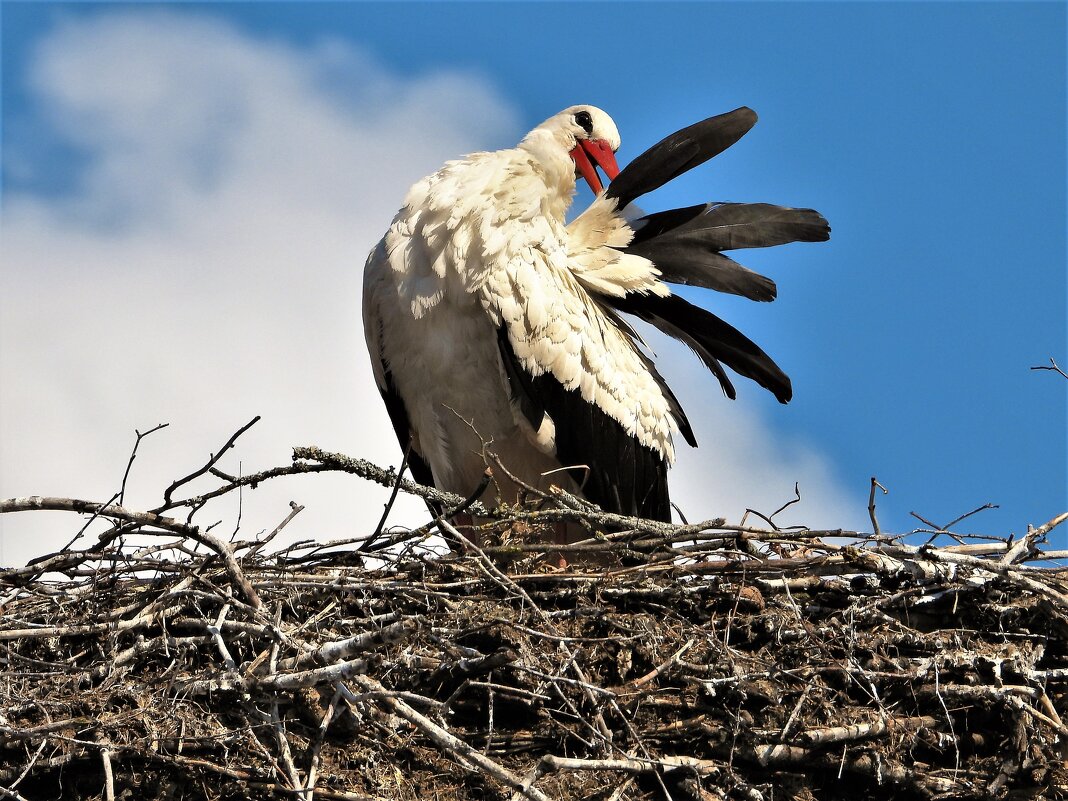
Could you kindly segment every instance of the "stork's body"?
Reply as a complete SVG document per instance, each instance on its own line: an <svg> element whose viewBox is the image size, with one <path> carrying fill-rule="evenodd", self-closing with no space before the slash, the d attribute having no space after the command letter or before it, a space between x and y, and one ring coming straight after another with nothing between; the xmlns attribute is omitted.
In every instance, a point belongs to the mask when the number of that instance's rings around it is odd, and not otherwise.
<svg viewBox="0 0 1068 801"><path fill-rule="evenodd" d="M507 470L528 484L545 488L550 482L587 496L611 511L669 519L666 468L673 458L672 434L681 431L692 444L692 435L680 407L613 307L639 315L706 353L671 326L685 328L677 298L673 299L652 259L628 248L636 234L616 207L630 200L608 191L568 227L565 222L578 170L599 190L590 156L614 178L618 134L612 121L600 110L583 105L562 112L532 131L517 148L477 154L450 163L413 186L388 231L367 260L364 288L365 329L377 382L417 480L466 496L478 485L491 450ZM673 176L629 175L620 184L639 194ZM501 500L515 502L518 488L497 471Z"/></svg>

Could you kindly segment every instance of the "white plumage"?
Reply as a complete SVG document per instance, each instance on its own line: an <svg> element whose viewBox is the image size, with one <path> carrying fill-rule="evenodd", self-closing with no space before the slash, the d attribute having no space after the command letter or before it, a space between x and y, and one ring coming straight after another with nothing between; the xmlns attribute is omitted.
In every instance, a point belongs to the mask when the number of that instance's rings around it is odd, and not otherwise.
<svg viewBox="0 0 1068 801"><path fill-rule="evenodd" d="M600 190L590 157L612 178L618 170L611 155L621 144L614 122L593 106L574 106L550 118L530 132L516 148L474 154L449 163L411 188L386 234L367 259L364 284L364 327L377 382L417 479L465 496L479 483L491 449L509 471L527 483L545 488L550 480L616 511L667 518L666 467L673 460L672 435L681 429L693 441L681 410L613 305L656 323L666 308L662 329L687 328L676 305L628 310L620 304L667 301L671 293L650 257L628 249L636 233L616 207L633 199L613 195L614 183L568 226L564 217L574 195L577 169ZM639 195L671 178L674 168L652 149L618 179ZM517 488L497 475L503 502L516 502ZM678 237L666 230L659 238L678 249ZM661 240L647 236L645 249ZM584 470L560 471L581 464Z"/></svg>

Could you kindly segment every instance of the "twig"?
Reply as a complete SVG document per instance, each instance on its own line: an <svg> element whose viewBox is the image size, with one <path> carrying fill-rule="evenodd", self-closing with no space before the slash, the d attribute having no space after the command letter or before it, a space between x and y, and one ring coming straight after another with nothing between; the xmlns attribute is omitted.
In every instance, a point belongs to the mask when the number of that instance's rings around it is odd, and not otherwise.
<svg viewBox="0 0 1068 801"><path fill-rule="evenodd" d="M877 537L881 536L881 532L879 524L876 517L876 509L875 498L876 488L881 489L884 495L888 494L888 490L881 484L877 480L875 476L871 476L871 483L868 507L869 516L873 527L873 534Z"/></svg>
<svg viewBox="0 0 1068 801"><path fill-rule="evenodd" d="M667 669L676 664L681 656L694 645L695 640L691 638L680 648L676 651L665 661L644 675L630 682L629 685L636 688L647 684L656 678Z"/></svg>
<svg viewBox="0 0 1068 801"><path fill-rule="evenodd" d="M984 510L1000 508L998 504L986 503L978 507L957 517L942 527L944 529L948 531L952 526L961 521Z"/></svg>
<svg viewBox="0 0 1068 801"><path fill-rule="evenodd" d="M1037 370L1054 371L1067 379L1068 379L1068 373L1058 366L1055 360L1051 356L1050 361L1051 366L1046 366L1042 365L1038 366L1032 366L1030 370Z"/></svg>
<svg viewBox="0 0 1068 801"><path fill-rule="evenodd" d="M281 531L294 519L296 515L303 511L305 507L293 501L289 501L290 511L287 515L267 536L260 540L249 545L249 553L251 554L260 551L267 545L276 538Z"/></svg>
<svg viewBox="0 0 1068 801"><path fill-rule="evenodd" d="M239 437L259 421L261 417L257 415L233 434L216 454L212 456L205 465L186 476L173 482L164 492L164 504L150 511L156 515L177 505L172 502L173 493L182 486L209 472L224 454L233 446Z"/></svg>
<svg viewBox="0 0 1068 801"><path fill-rule="evenodd" d="M278 744L282 762L292 788L296 790L304 789L294 761L283 722L279 714L279 705L276 697L271 703L270 719Z"/></svg>
<svg viewBox="0 0 1068 801"><path fill-rule="evenodd" d="M117 495L117 501L119 505L123 504L128 479L141 441L148 436L168 426L170 423L161 423L143 433L135 429L136 439L124 472L119 493Z"/></svg>
<svg viewBox="0 0 1068 801"><path fill-rule="evenodd" d="M337 713L339 702L343 696L344 686L339 683L324 712L309 755L309 764L304 785L304 796L303 801L314 801L314 796L322 747L330 725Z"/></svg>
<svg viewBox="0 0 1068 801"><path fill-rule="evenodd" d="M1025 559L1035 553L1036 549L1036 543L1040 540L1043 535L1039 534L1037 530L1032 529L1023 537L1014 544L1005 554L999 562L1000 566L1009 566Z"/></svg>
<svg viewBox="0 0 1068 801"><path fill-rule="evenodd" d="M1034 530L1034 535L1039 539L1046 535L1055 528L1068 520L1068 512L1064 512L1056 516L1049 521L1038 528Z"/></svg>
<svg viewBox="0 0 1068 801"><path fill-rule="evenodd" d="M751 514L756 516L763 520L771 527L772 531L777 532L781 529L774 523L770 517L754 509L746 508L745 513L747 515Z"/></svg>
<svg viewBox="0 0 1068 801"><path fill-rule="evenodd" d="M772 519L780 513L790 506L800 502L801 500L801 494L799 490L799 482L795 482L795 497L785 503L769 516L769 519Z"/></svg>
<svg viewBox="0 0 1068 801"><path fill-rule="evenodd" d="M355 636L341 640L328 642L315 649L304 653L297 657L289 658L279 662L279 669L285 670L300 669L315 665L330 665L349 658L355 654L377 649L409 639L420 627L420 622L414 618L406 618L374 631L365 632Z"/></svg>
<svg viewBox="0 0 1068 801"><path fill-rule="evenodd" d="M408 461L412 446L410 442L404 450L401 463L396 472L396 480L393 485L390 495L384 507L382 515L372 535L357 546L356 551L363 551L370 547L381 535L389 515L399 494L400 486Z"/></svg>
<svg viewBox="0 0 1068 801"><path fill-rule="evenodd" d="M525 787L522 779L441 727L392 694L373 678L365 676L356 676L353 681L366 691L375 694L388 709L413 725L432 741L444 753L469 763L479 768L502 784L514 790L518 790L532 801L551 801L545 794L533 787Z"/></svg>
<svg viewBox="0 0 1068 801"><path fill-rule="evenodd" d="M915 511L910 511L909 514L919 520L932 529L933 529L938 533L945 533L944 529L940 526L930 521L923 517Z"/></svg>
<svg viewBox="0 0 1068 801"><path fill-rule="evenodd" d="M632 758L624 759L583 759L559 757L551 754L542 758L543 772L554 772L567 770L582 771L617 771L631 773L643 773L666 769L685 768L701 775L716 775L722 772L724 768L723 764L717 761L686 756L666 756L653 760Z"/></svg>
<svg viewBox="0 0 1068 801"><path fill-rule="evenodd" d="M222 557L231 578L252 605L258 608L261 602L253 587L244 576L230 545L216 536L195 526L164 517L155 512L137 512L115 505L103 505L87 500L36 496L0 500L0 514L25 511L42 510L65 511L95 514L180 534L208 546Z"/></svg>
<svg viewBox="0 0 1068 801"><path fill-rule="evenodd" d="M225 641L222 636L222 625L230 609L230 604L224 604L220 610L214 624L207 627L209 632L213 638L223 660L225 667L230 671L236 670L236 664L227 647Z"/></svg>
<svg viewBox="0 0 1068 801"><path fill-rule="evenodd" d="M280 691L289 691L301 688L335 684L340 681L345 681L355 676L367 673L380 659L353 658L323 667L284 673L278 673L261 678L251 677L246 680L248 687L260 687ZM205 690L211 689L206 685L197 685Z"/></svg>
<svg viewBox="0 0 1068 801"><path fill-rule="evenodd" d="M89 528L100 516L100 509L106 508L115 502L119 497L121 493L115 493L108 501L100 505L99 509L93 513L75 535L63 547L59 549L59 553L63 553L68 552L73 545L82 537ZM104 535L93 551L100 551L103 545L105 547L115 538ZM34 565L42 560L39 556L28 561L28 565Z"/></svg>
<svg viewBox="0 0 1068 801"><path fill-rule="evenodd" d="M105 780L104 787L104 797L106 801L115 801L115 797L114 778L111 759L111 751L105 747L100 752Z"/></svg>
<svg viewBox="0 0 1068 801"><path fill-rule="evenodd" d="M475 504L485 491L493 478L493 473L491 468L487 467L484 471L479 483L469 496L458 506L450 510L447 516L454 517L458 515L466 513Z"/></svg>
<svg viewBox="0 0 1068 801"><path fill-rule="evenodd" d="M869 723L857 723L848 725L808 729L798 733L795 737L806 745L813 746L854 741L882 736L893 731L910 731L922 728L935 728L942 719L932 716L922 716L913 718L890 718Z"/></svg>

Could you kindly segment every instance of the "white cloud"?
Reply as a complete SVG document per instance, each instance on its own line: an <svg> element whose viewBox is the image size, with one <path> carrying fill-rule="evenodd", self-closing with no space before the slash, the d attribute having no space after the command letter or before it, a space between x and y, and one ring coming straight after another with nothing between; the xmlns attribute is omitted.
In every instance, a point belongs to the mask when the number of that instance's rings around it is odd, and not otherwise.
<svg viewBox="0 0 1068 801"><path fill-rule="evenodd" d="M137 11L64 23L40 43L28 77L46 118L68 141L86 150L88 166L69 195L57 198L7 191L3 211L5 293L0 300L0 442L0 488L3 495L48 494L105 499L118 488L135 429L166 421L172 425L144 442L132 476L130 505L153 506L163 485L196 467L239 426L258 413L265 419L242 439L237 450L246 472L287 462L289 445L315 443L387 463L398 461L397 444L372 382L362 339L359 292L364 257L385 229L407 185L448 158L520 135L514 109L477 75L439 74L402 81L345 44L330 41L306 51L252 38L216 20L181 14ZM274 527L292 497L308 507L292 526L303 536L342 537L377 519L386 496L353 479L320 477L257 490L245 505L245 530ZM61 541L76 521L48 521L48 543L31 536L38 528L24 515L2 518L6 560L19 561Z"/></svg>
<svg viewBox="0 0 1068 801"><path fill-rule="evenodd" d="M678 394L692 421L699 446L696 451L680 445L677 463L671 473L672 496L691 522L721 516L731 523L739 523L749 508L768 516L795 497L795 483L802 499L773 518L778 526L803 525L816 529L870 530L862 487L843 488L832 464L810 445L778 436L745 405L744 396L734 403L721 397L718 387L703 384L699 387L685 387ZM765 525L758 517L750 516L747 523L756 526ZM751 387L750 393L762 391Z"/></svg>
<svg viewBox="0 0 1068 801"><path fill-rule="evenodd" d="M0 302L0 495L48 494L105 500L118 488L135 429L172 424L143 443L128 493L129 506L150 508L167 482L190 471L254 414L264 415L224 466L249 472L287 462L289 445L314 443L386 464L398 461L397 444L371 380L362 338L358 296L364 256L382 234L408 184L452 156L519 138L515 109L478 75L437 73L415 78L398 78L349 44L330 40L306 49L252 37L215 19L180 13L136 10L64 22L41 41L27 76L47 123L88 157L70 192L60 196L8 191L3 205L4 292ZM746 498L741 506L786 500L796 478L820 474L818 502L835 512L845 507L822 460L806 449L786 464L753 414L736 404L725 433L706 430L723 422L691 401L689 407L706 448L684 458L672 474L682 507L714 514L720 498ZM277 481L245 496L244 531L274 527L293 498L308 507L291 527L296 536L326 538L354 535L376 522L386 495L353 477L318 477ZM25 516L0 516L3 561L18 562L58 545L78 526L76 520ZM419 505L409 502L398 519L420 517ZM215 516L234 511L235 499L221 504Z"/></svg>

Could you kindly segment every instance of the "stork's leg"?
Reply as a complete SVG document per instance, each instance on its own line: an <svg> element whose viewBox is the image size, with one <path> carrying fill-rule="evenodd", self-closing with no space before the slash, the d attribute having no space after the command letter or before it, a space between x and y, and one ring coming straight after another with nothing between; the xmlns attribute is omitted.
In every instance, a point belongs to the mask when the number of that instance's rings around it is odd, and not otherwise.
<svg viewBox="0 0 1068 801"><path fill-rule="evenodd" d="M568 544L570 538L568 537L567 522L559 521L554 524L553 541L556 544ZM553 566L562 569L568 567L568 563L566 555L562 551L549 554L549 563Z"/></svg>
<svg viewBox="0 0 1068 801"><path fill-rule="evenodd" d="M467 513L460 513L452 516L452 524L467 540L477 546L480 545L478 534L474 529L474 519L472 515Z"/></svg>
<svg viewBox="0 0 1068 801"><path fill-rule="evenodd" d="M609 550L601 550L579 551L567 553L561 552L550 552L547 556L547 563L554 567L559 568L577 567L581 569L592 567L616 567L620 565L619 557ZM555 544L572 544L587 540L593 536L589 530L576 523L557 522L554 526L550 541Z"/></svg>

